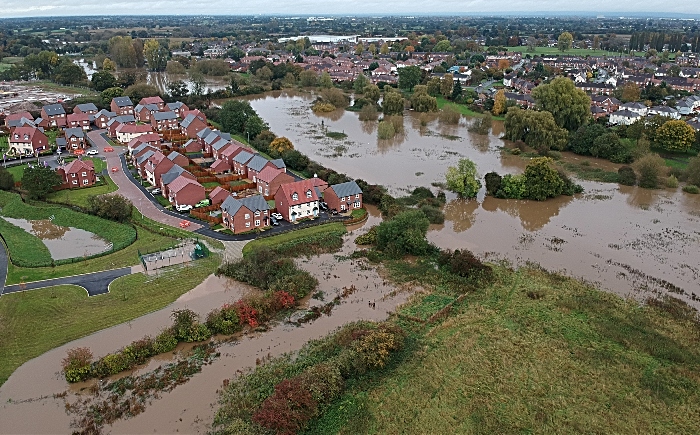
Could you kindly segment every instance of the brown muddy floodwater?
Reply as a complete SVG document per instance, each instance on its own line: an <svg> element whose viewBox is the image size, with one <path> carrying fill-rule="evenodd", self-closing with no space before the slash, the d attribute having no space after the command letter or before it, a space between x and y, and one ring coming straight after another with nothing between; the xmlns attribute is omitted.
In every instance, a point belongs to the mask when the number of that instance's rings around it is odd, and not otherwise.
<svg viewBox="0 0 700 435"><path fill-rule="evenodd" d="M58 260L92 255L103 252L111 248L111 244L107 241L97 236L93 233L78 228L59 226L54 224L49 220L38 220L30 221L23 219L19 219L4 217L1 218L14 225L23 229L38 237L48 249L53 260Z"/></svg>
<svg viewBox="0 0 700 435"><path fill-rule="evenodd" d="M224 379L231 378L241 371L255 367L257 361L297 350L310 340L320 338L346 323L358 320L382 320L399 305L407 300L411 293L394 287L384 282L375 269L365 265L363 261L339 260L332 253L298 261L300 265L318 278L323 300L310 299L307 306L323 305L353 284L357 290L345 299L330 313L299 327L283 322L271 326L268 331L244 336L238 341L219 345L221 356L186 383L152 401L143 413L131 419L119 421L104 430L111 433L201 433L207 431L217 408L218 391ZM64 400L53 395L68 390L67 402L74 402L81 389L91 384L69 385L59 376L60 362L68 348L89 346L97 358L146 335L154 335L170 324L170 314L174 309L189 308L203 315L212 309L237 299L247 291L255 291L243 284L221 278L211 277L168 307L125 324L104 330L51 351L22 365L0 389L0 433L65 433L70 431L71 417L64 411ZM352 240L365 229L355 229L347 238L340 254L347 255L355 249ZM160 364L174 360L175 355L167 354L134 372L139 373L153 369ZM380 218L373 216L368 221L370 225L378 223ZM376 303L372 309L369 305L370 301Z"/></svg>
<svg viewBox="0 0 700 435"><path fill-rule="evenodd" d="M428 238L442 248L469 248L478 253L507 259L515 263L535 262L547 269L564 271L570 275L590 281L624 296L645 297L651 292L671 291L684 300L700 306L693 296L700 297L700 195L690 195L678 189L648 190L594 182L581 182L587 192L573 197L561 197L543 202L504 200L484 196L483 188L477 200L462 201L449 194L445 209L446 221L444 225L431 227ZM290 138L297 149L326 166L355 178L387 186L393 194L404 194L417 186L429 186L434 182L443 182L447 166L456 165L460 158L468 158L475 162L480 176L493 170L501 174L522 172L528 160L500 151L506 143L498 137L503 133L503 123L495 120L491 134L484 136L468 132L466 127L473 121L464 117L458 126L445 126L409 110L404 117L404 134L390 141L377 139L377 122L360 122L357 113L340 110L327 116L318 116L309 109L315 97L309 93L277 91L248 98L252 106L269 124L275 134ZM591 166L614 171L620 166L606 161L564 153L564 160L576 162L587 160ZM346 133L346 139L336 140L325 136L325 131Z"/></svg>

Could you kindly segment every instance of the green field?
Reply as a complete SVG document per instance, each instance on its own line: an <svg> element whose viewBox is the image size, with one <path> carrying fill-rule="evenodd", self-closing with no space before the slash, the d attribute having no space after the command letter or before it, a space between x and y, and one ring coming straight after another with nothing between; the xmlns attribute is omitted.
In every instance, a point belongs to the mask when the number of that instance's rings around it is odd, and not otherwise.
<svg viewBox="0 0 700 435"><path fill-rule="evenodd" d="M522 268L517 272L497 266L495 283L478 289L454 306L449 317L430 326L396 317L393 321L409 333L408 347L384 373L367 377L356 383L303 433L310 434L467 434L696 433L700 423L700 415L696 411L700 405L700 327L691 309L679 302L657 302L653 308L600 291L580 282L537 269ZM417 298L399 312L424 319L449 303L450 293L438 290L434 294ZM415 277L423 273L429 281L431 271L414 269Z"/></svg>
<svg viewBox="0 0 700 435"><path fill-rule="evenodd" d="M0 385L4 383L13 371L23 363L51 349L99 330L128 321L166 306L200 283L210 274L214 272L219 263L219 256L212 256L187 267L177 267L163 273L156 278L138 274L118 278L111 286L109 294L92 297L87 296L84 289L73 286L60 286L6 295L0 299L0 360L4 362L0 367ZM61 370L57 364L55 371Z"/></svg>
<svg viewBox="0 0 700 435"><path fill-rule="evenodd" d="M87 208L88 204L88 197L97 195L101 195L111 193L119 189L109 176L100 175L105 184L96 185L96 186L72 189L66 189L52 193L48 196L48 200L72 205L76 205L80 207Z"/></svg>
<svg viewBox="0 0 700 435"><path fill-rule="evenodd" d="M445 99L444 97L438 96L437 99L438 109L441 109L446 106L450 106L463 115L473 117L482 117L486 114L473 111L468 106L451 102ZM496 120L504 120L505 118L501 116L493 116L492 114L492 118Z"/></svg>
<svg viewBox="0 0 700 435"><path fill-rule="evenodd" d="M343 224L338 222L325 224L288 232L277 235L254 240L244 246L243 251L244 256L248 255L253 250L262 247L274 248L275 247L282 244L292 243L303 238L312 237L337 232L345 232L345 228Z"/></svg>

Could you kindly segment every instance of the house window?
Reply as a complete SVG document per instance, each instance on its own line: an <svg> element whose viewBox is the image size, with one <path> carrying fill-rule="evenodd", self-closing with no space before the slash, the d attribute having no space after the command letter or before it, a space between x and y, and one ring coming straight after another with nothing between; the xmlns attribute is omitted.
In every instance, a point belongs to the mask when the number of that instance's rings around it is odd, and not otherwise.
<svg viewBox="0 0 700 435"><path fill-rule="evenodd" d="M86 177L87 175L86 171L85 173L84 171L82 174L83 177Z"/></svg>
<svg viewBox="0 0 700 435"><path fill-rule="evenodd" d="M73 185L77 185L78 184L77 180L73 180L72 183Z"/></svg>
<svg viewBox="0 0 700 435"><path fill-rule="evenodd" d="M256 228L258 226L260 226L260 220L255 220L255 224Z"/></svg>
<svg viewBox="0 0 700 435"><path fill-rule="evenodd" d="M344 211L346 207L344 204L341 204L340 208L342 212L343 211Z"/></svg>
<svg viewBox="0 0 700 435"><path fill-rule="evenodd" d="M75 172L74 174L73 172L71 175L72 178L75 178L76 176Z"/></svg>
<svg viewBox="0 0 700 435"><path fill-rule="evenodd" d="M345 197L341 197L340 201L345 201Z"/></svg>
<svg viewBox="0 0 700 435"><path fill-rule="evenodd" d="M250 222L246 222L245 226L247 227L245 228L249 228L250 226Z"/></svg>
<svg viewBox="0 0 700 435"><path fill-rule="evenodd" d="M260 216L260 211L256 211L255 214L256 217Z"/></svg>
<svg viewBox="0 0 700 435"><path fill-rule="evenodd" d="M358 201L354 203L354 207L356 208L360 208L361 206L359 201Z"/></svg>
<svg viewBox="0 0 700 435"><path fill-rule="evenodd" d="M89 181L88 179L84 179L83 182L84 185L86 185L90 182Z"/></svg>
<svg viewBox="0 0 700 435"><path fill-rule="evenodd" d="M359 199L360 195L358 194L356 194L355 197L355 199Z"/></svg>
<svg viewBox="0 0 700 435"><path fill-rule="evenodd" d="M250 219L250 214L245 214L245 219Z"/></svg>
<svg viewBox="0 0 700 435"><path fill-rule="evenodd" d="M297 193L293 193L292 195L292 199L293 201L297 201L298 199L298 195Z"/></svg>

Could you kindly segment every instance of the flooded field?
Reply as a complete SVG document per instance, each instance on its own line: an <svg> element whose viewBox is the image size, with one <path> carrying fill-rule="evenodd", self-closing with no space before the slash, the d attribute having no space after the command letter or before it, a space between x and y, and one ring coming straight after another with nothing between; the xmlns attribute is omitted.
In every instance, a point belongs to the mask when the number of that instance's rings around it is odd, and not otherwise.
<svg viewBox="0 0 700 435"><path fill-rule="evenodd" d="M374 269L366 266L362 261L348 260L338 261L333 254L325 254L315 258L299 260L300 266L314 274L319 280L319 292L306 303L306 307L324 305L343 292L350 293L329 314L298 327L286 321L272 325L268 331L247 335L235 342L225 342L219 346L221 356L186 383L152 401L143 413L131 419L119 421L104 431L115 433L196 433L206 432L216 410L217 390L221 387L223 380L234 376L240 371L254 367L261 360L297 350L309 340L323 337L338 327L355 320L382 320L396 307L407 300L411 293L409 289L397 289L384 281ZM104 330L46 353L20 367L0 389L0 419L3 433L65 433L70 431L71 416L65 413L65 403L90 394L86 389L91 383L68 385L59 374L61 360L68 348L89 346L96 356L104 355L148 334L155 335L163 328L170 325L170 314L174 309L189 308L203 315L212 309L239 298L246 292L256 290L237 282L212 276L168 307L125 324ZM133 373L143 373L175 358L173 354L166 354ZM347 236L341 255L347 255L355 249L352 240L363 230L359 229ZM370 217L369 224L378 223L379 217ZM68 390L66 398L53 396ZM187 349L188 345L180 345L180 350ZM353 292L345 291L353 285ZM289 321L300 316L293 315ZM31 416L42 415L40 419Z"/></svg>
<svg viewBox="0 0 700 435"><path fill-rule="evenodd" d="M431 227L428 238L443 248L467 247L478 253L507 259L516 263L535 262L550 270L561 270L570 275L591 281L624 296L646 297L648 293L669 291L699 307L693 295L700 296L700 196L687 194L677 189L648 190L594 182L581 182L587 192L575 197L561 197L543 202L504 200L484 196L483 190L476 200L464 201L448 196L445 225ZM463 157L473 160L482 176L491 170L501 174L522 172L528 160L500 151L505 144L499 137L503 131L503 123L495 120L491 134L484 136L468 132L467 127L471 120L463 118L459 126L444 126L437 121L408 111L404 117L404 134L390 141L377 140L376 122L360 122L357 113L340 110L326 116L317 116L309 108L315 97L308 93L279 91L249 98L252 106L270 125L273 132L291 139L296 148L326 166L353 177L387 186L393 194L403 194L417 186L429 186L434 182L443 182L446 169ZM564 153L564 160L575 161L587 160L591 166L614 171L618 166L606 161ZM341 140L330 139L324 132L343 132L348 136Z"/></svg>
<svg viewBox="0 0 700 435"><path fill-rule="evenodd" d="M93 233L78 228L59 226L54 224L49 220L42 220L30 221L23 219L19 219L3 217L8 222L27 231L36 236L45 244L51 255L52 259L57 260L93 255L106 251L111 248L111 244L107 241L97 236Z"/></svg>

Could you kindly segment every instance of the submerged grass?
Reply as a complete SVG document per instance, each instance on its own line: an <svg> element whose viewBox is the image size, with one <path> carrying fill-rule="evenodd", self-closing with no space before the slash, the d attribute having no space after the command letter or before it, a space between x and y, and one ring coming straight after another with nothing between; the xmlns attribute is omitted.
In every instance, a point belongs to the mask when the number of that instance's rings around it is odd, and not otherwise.
<svg viewBox="0 0 700 435"><path fill-rule="evenodd" d="M583 164L577 164L565 162L561 164L566 170L575 174L579 178L584 180L604 182L612 183L616 183L620 180L617 172L610 171L606 171L600 168L593 167Z"/></svg>
<svg viewBox="0 0 700 435"><path fill-rule="evenodd" d="M493 283L470 293L452 308L452 314L442 323L428 326L399 317L393 320L409 332L414 342L401 362L372 378L354 385L306 431L313 434L533 433L695 433L700 424L700 416L696 411L700 405L700 330L695 311L671 300L657 301L646 306L598 290L581 282L533 268L522 268L516 272L497 265ZM453 290L442 285L442 290L417 298L399 312L424 319L448 303ZM427 269L405 263L389 265L394 280L413 281Z"/></svg>
<svg viewBox="0 0 700 435"><path fill-rule="evenodd" d="M0 299L0 362L0 386L4 383L14 370L25 362L51 349L104 328L119 324L164 307L200 283L210 274L214 272L221 259L215 255L208 258L197 261L186 267L180 266L165 271L157 277L149 277L142 274L129 275L119 278L112 283L109 294L89 298L84 289L74 286L61 286L4 295Z"/></svg>

